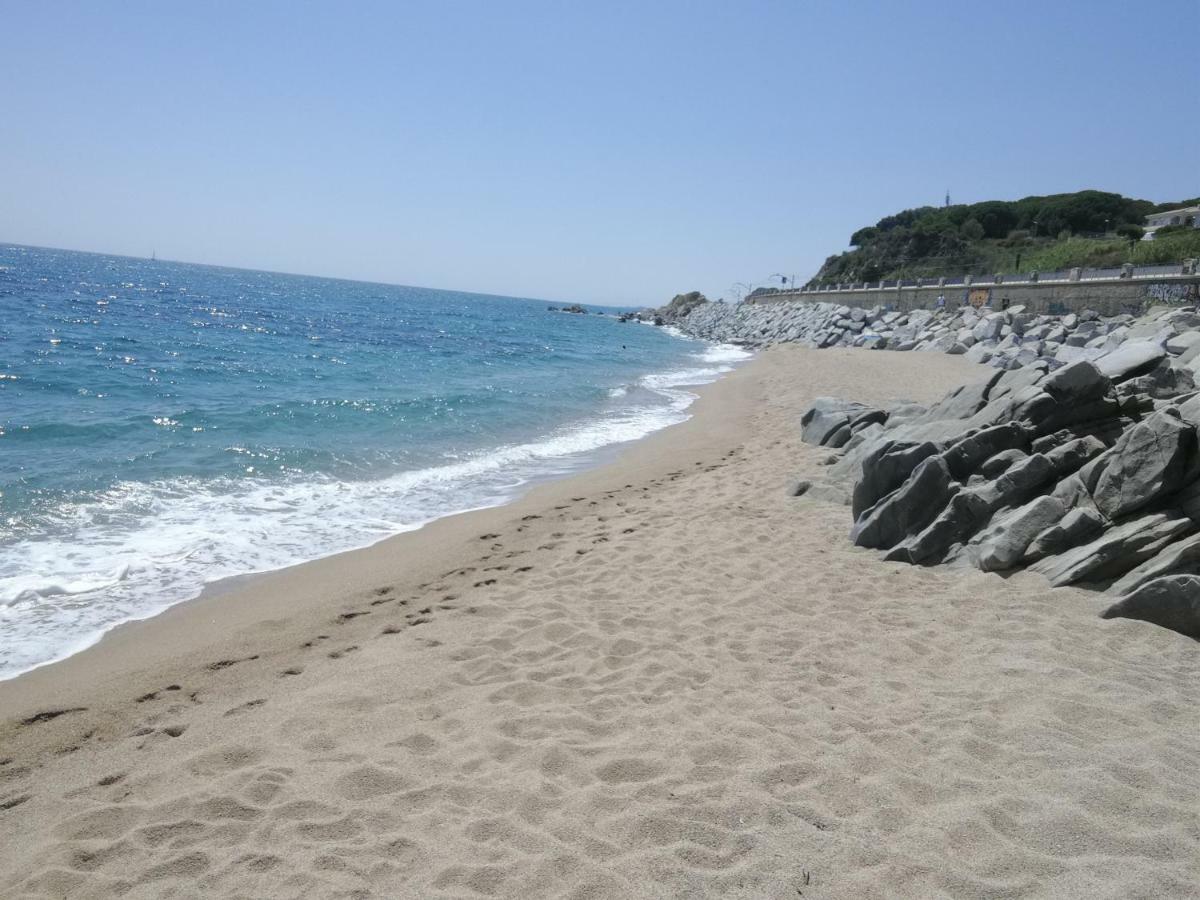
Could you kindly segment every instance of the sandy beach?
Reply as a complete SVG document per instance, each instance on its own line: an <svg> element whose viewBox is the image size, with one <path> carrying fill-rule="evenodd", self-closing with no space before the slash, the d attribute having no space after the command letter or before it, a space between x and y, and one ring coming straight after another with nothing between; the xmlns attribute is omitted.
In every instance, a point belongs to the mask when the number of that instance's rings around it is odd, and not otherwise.
<svg viewBox="0 0 1200 900"><path fill-rule="evenodd" d="M1191 639L1138 621L1098 619L1105 600L1025 573L1011 577L891 564L848 543L848 509L788 493L789 482L818 473L827 452L800 443L798 417L811 398L828 394L874 403L933 400L982 371L957 356L776 347L700 393L691 420L630 446L615 463L536 488L515 504L442 520L372 547L267 575L114 631L94 648L0 685L0 897L761 898L1200 897L1200 647Z"/></svg>

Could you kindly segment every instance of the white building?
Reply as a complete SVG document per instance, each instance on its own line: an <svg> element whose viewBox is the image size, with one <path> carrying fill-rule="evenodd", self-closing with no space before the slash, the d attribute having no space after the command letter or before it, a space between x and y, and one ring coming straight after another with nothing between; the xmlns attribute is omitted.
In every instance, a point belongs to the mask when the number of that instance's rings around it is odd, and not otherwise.
<svg viewBox="0 0 1200 900"><path fill-rule="evenodd" d="M1200 206L1190 206L1182 208L1153 213L1145 217L1145 234L1142 240L1153 240L1155 232L1160 228L1169 225L1186 225L1196 228L1200 228Z"/></svg>

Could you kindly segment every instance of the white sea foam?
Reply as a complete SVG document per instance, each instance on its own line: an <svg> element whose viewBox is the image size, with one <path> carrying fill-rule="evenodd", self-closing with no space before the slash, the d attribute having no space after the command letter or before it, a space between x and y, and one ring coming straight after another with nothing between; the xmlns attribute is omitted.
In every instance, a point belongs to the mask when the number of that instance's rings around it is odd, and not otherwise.
<svg viewBox="0 0 1200 900"><path fill-rule="evenodd" d="M698 344L695 367L646 376L614 399L628 402L531 442L500 447L424 469L403 472L375 481L347 482L328 478L273 482L251 479L174 479L150 483L124 483L106 493L100 501L76 506L60 536L10 544L0 559L0 680L83 650L116 624L149 617L200 592L205 584L228 577L267 571L334 553L363 547L446 515L506 503L531 481L579 469L600 449L639 438L685 419L694 395L685 388L711 381L751 355L735 347Z"/></svg>

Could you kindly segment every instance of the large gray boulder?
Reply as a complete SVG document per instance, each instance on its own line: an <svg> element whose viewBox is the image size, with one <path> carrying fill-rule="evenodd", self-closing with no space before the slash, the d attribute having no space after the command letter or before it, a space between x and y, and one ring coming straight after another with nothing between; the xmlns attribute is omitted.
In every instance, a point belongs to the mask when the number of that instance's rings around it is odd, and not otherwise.
<svg viewBox="0 0 1200 900"><path fill-rule="evenodd" d="M1105 620L1120 617L1150 622L1200 641L1200 576L1186 574L1163 577L1146 583L1129 595L1106 609L1101 615Z"/></svg>
<svg viewBox="0 0 1200 900"><path fill-rule="evenodd" d="M1049 395L1043 392L1036 407L1032 403L1022 413L1022 418L1037 435L1045 435L1077 424L1094 422L1118 415L1122 410L1121 402L1114 396L1104 396L1090 401L1078 403L1060 403L1050 398L1050 403L1045 402Z"/></svg>
<svg viewBox="0 0 1200 900"><path fill-rule="evenodd" d="M979 341L998 340L1006 323L1004 313L996 312L987 315L974 326L972 334Z"/></svg>
<svg viewBox="0 0 1200 900"><path fill-rule="evenodd" d="M984 461L978 468L978 474L985 479L994 479L1020 460L1025 459L1028 455L1023 449L1013 448L998 453Z"/></svg>
<svg viewBox="0 0 1200 900"><path fill-rule="evenodd" d="M863 404L829 397L821 397L816 399L801 417L801 438L804 442L820 446L829 446L830 439L844 427L849 428L852 417L868 409Z"/></svg>
<svg viewBox="0 0 1200 900"><path fill-rule="evenodd" d="M995 479L980 486L979 492L994 510L1004 507L1014 507L1024 503L1035 492L1044 487L1054 476L1054 468L1048 458L1041 454L1034 454L1013 464Z"/></svg>
<svg viewBox="0 0 1200 900"><path fill-rule="evenodd" d="M1086 465L1080 474L1098 509L1111 520L1141 509L1159 497L1179 488L1196 447L1196 430L1180 419L1176 409L1166 409L1131 427L1113 447Z"/></svg>
<svg viewBox="0 0 1200 900"><path fill-rule="evenodd" d="M1037 536L1060 521L1066 512L1062 502L1051 496L1041 496L1004 515L1000 515L973 539L967 549L967 557L982 571L1001 571L1013 568L1021 562L1029 546Z"/></svg>
<svg viewBox="0 0 1200 900"><path fill-rule="evenodd" d="M1149 340L1128 340L1117 348L1108 352L1095 361L1100 372L1110 378L1114 383L1149 372L1168 354L1160 342Z"/></svg>
<svg viewBox="0 0 1200 900"><path fill-rule="evenodd" d="M1164 358L1155 368L1144 374L1123 381L1118 388L1119 395L1143 394L1154 399L1170 399L1196 390L1195 374L1191 368L1172 359Z"/></svg>
<svg viewBox="0 0 1200 900"><path fill-rule="evenodd" d="M1166 575L1185 574L1200 574L1200 533L1168 545L1155 556L1133 569L1117 581L1109 588L1108 593L1118 596L1129 594L1144 584Z"/></svg>
<svg viewBox="0 0 1200 900"><path fill-rule="evenodd" d="M1105 452L1106 447L1098 438L1088 435L1073 440L1048 450L1045 454L1054 469L1056 478L1062 478L1075 472L1092 459Z"/></svg>
<svg viewBox="0 0 1200 900"><path fill-rule="evenodd" d="M968 434L948 447L943 454L950 471L954 477L961 480L973 473L987 460L1004 451L1012 449L1028 450L1029 438L1024 428L1018 423L1010 422L981 430L972 434Z"/></svg>
<svg viewBox="0 0 1200 900"><path fill-rule="evenodd" d="M1110 390L1111 381L1091 362L1084 360L1069 364L1052 373L1040 382L1042 389L1060 403L1076 404L1090 402L1104 396Z"/></svg>
<svg viewBox="0 0 1200 900"><path fill-rule="evenodd" d="M941 562L945 556L956 544L964 542L986 522L994 510L975 487L955 492L939 514L925 528L894 546L883 557L890 561L900 561L912 564Z"/></svg>
<svg viewBox="0 0 1200 900"><path fill-rule="evenodd" d="M862 513L851 530L851 540L859 546L881 549L889 548L925 527L959 489L959 485L953 479L945 462L937 455L921 462L902 486Z"/></svg>
<svg viewBox="0 0 1200 900"><path fill-rule="evenodd" d="M1035 452L1049 452L1052 448L1066 443L1080 437L1092 436L1101 441L1106 448L1113 446L1134 422L1132 418L1118 416L1098 420L1078 422L1066 427L1043 435L1033 440L1030 448Z"/></svg>
<svg viewBox="0 0 1200 900"><path fill-rule="evenodd" d="M1101 514L1091 506L1083 506L1072 509L1066 513L1059 522L1048 527L1036 536L1029 545L1023 559L1027 565L1053 554L1058 554L1089 541L1102 530L1107 523ZM1051 495L1052 499L1065 509L1066 505L1061 498Z"/></svg>
<svg viewBox="0 0 1200 900"><path fill-rule="evenodd" d="M1048 556L1031 566L1031 570L1042 574L1056 587L1085 580L1096 581L1119 577L1153 556L1168 544L1195 529L1191 519L1177 511L1151 514L1126 521L1109 529L1090 542L1054 556Z"/></svg>
<svg viewBox="0 0 1200 900"><path fill-rule="evenodd" d="M900 487L922 461L938 452L940 447L932 442L901 442L884 440L862 460L861 476L854 486L852 496L852 514L855 520L865 511L884 497Z"/></svg>
<svg viewBox="0 0 1200 900"><path fill-rule="evenodd" d="M1036 363L1021 369L1006 371L989 391L988 396L989 401L1000 399L1008 395L1017 393L1040 382L1046 375L1048 368L1047 363Z"/></svg>
<svg viewBox="0 0 1200 900"><path fill-rule="evenodd" d="M1044 456L1036 455L1015 463L994 480L970 487L955 493L941 512L921 531L897 545L886 555L884 559L918 563L939 561L957 545L965 543L985 525L996 510L1020 505L1052 476L1053 470Z"/></svg>
<svg viewBox="0 0 1200 900"><path fill-rule="evenodd" d="M1200 331L1191 330L1168 338L1166 345L1166 349L1171 353L1180 356L1196 347L1196 352L1200 353Z"/></svg>

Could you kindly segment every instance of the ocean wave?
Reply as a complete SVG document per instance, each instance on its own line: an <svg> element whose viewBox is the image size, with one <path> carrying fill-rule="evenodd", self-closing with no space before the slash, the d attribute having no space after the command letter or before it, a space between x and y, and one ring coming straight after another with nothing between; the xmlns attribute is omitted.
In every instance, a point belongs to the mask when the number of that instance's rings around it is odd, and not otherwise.
<svg viewBox="0 0 1200 900"><path fill-rule="evenodd" d="M172 478L151 482L122 482L92 502L75 505L59 534L9 543L0 559L0 620L6 639L0 649L0 680L85 649L118 624L148 617L197 594L208 583L234 576L258 573L365 546L448 515L507 503L533 481L568 473L586 465L596 451L638 439L683 420L695 395L686 388L713 381L750 354L720 345L705 345L693 355L696 366L647 375L611 397L608 409L528 442L501 446L375 480L351 481L297 475L285 480Z"/></svg>

